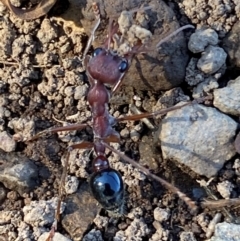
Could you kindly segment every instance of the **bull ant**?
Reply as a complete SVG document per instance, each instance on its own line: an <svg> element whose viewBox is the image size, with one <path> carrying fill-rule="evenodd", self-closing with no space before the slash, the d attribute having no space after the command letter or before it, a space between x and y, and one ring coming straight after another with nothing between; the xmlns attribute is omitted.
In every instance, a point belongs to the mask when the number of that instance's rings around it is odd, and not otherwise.
<svg viewBox="0 0 240 241"><path fill-rule="evenodd" d="M121 121L138 120L145 118L152 118L158 115L166 114L167 112L181 108L192 103L190 102L163 110L150 113L145 113L122 117L117 119L110 115L107 108L111 95L118 89L122 82L125 74L130 67L132 58L137 54L143 53L150 50L146 45L149 41L152 35L150 31L137 25L131 25L131 19L132 15L136 10L122 12L118 22L110 21L108 36L103 46L95 49L92 56L88 56L87 53L94 39L95 33L100 23L100 15L97 4L93 4L93 9L97 20L89 39L83 55L83 60L90 85L90 89L87 95L87 101L89 102L92 112L92 126L94 137L93 142L83 142L69 146L66 161L61 180L59 191L58 204L55 215L55 220L48 238L48 241L52 239L57 228L57 222L59 222L61 201L64 193L63 189L66 176L70 152L75 149L89 149L93 148L96 156L92 163L93 167L93 173L89 181L90 187L94 197L106 210L122 214L124 203L124 186L122 178L119 172L111 168L108 160L105 154L105 150L108 149L117 154L124 160L140 170L149 177L159 182L166 188L180 197L188 206L192 211L197 209L196 204L176 187L159 177L153 174L146 168L126 156L109 145L109 143L120 143L120 135L113 128L114 124ZM47 133L56 133L60 131L82 130L88 126L88 124L73 124L65 127L54 127L41 132L32 138L33 139ZM180 28L165 38L160 41L153 49L158 49L160 45L176 34L185 29L195 27L187 25ZM125 16L127 21L122 24L120 20ZM144 7L140 10L145 10L153 7ZM111 87L110 92L107 86Z"/></svg>

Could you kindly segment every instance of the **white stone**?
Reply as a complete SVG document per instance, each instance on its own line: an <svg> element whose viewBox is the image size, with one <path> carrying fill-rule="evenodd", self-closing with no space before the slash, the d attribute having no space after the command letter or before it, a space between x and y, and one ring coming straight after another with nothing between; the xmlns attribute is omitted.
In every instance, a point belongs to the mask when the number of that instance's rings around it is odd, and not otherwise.
<svg viewBox="0 0 240 241"><path fill-rule="evenodd" d="M199 53L203 52L208 45L217 45L218 43L218 36L216 32L212 29L208 28L210 29L202 29L196 30L196 32L192 34L188 43L188 47L191 52L195 53Z"/></svg>
<svg viewBox="0 0 240 241"><path fill-rule="evenodd" d="M240 225L238 225L236 224L223 222L216 225L214 235L211 239L207 240L208 241L239 241L240 239Z"/></svg>
<svg viewBox="0 0 240 241"><path fill-rule="evenodd" d="M217 184L217 189L219 193L220 193L223 198L228 199L229 199L232 191L234 187L234 185L230 182L227 180L222 182L221 182Z"/></svg>
<svg viewBox="0 0 240 241"><path fill-rule="evenodd" d="M211 74L215 73L225 64L227 56L226 52L221 48L219 47L209 45L206 49L202 54L202 55L197 64L197 66L200 70L206 74Z"/></svg>
<svg viewBox="0 0 240 241"><path fill-rule="evenodd" d="M215 89L213 93L214 95L214 106L221 110L222 112L233 115L240 115L240 76L234 80L230 80L227 85L226 87L219 89Z"/></svg>
<svg viewBox="0 0 240 241"><path fill-rule="evenodd" d="M161 141L162 152L165 159L172 159L178 161L178 162L187 166L200 175L203 175L209 178L215 175L222 167L226 160L229 160L236 152L233 142L237 127L237 123L233 119L213 108L197 104L186 106L175 111L169 112L163 120L160 127L160 133L159 137Z"/></svg>
<svg viewBox="0 0 240 241"><path fill-rule="evenodd" d="M70 241L72 240L68 238L57 232L56 232L51 240L54 241ZM45 232L47 233L43 233L39 238L38 241L46 241L49 235L49 233Z"/></svg>
<svg viewBox="0 0 240 241"><path fill-rule="evenodd" d="M157 221L162 222L168 220L170 216L170 214L169 210L163 209L158 207L154 209L154 219Z"/></svg>

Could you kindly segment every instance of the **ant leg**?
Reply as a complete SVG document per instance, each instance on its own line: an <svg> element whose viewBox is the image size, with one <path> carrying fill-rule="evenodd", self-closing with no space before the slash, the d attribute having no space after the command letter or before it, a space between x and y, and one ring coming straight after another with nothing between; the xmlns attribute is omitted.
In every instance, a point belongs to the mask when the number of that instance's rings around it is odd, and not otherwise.
<svg viewBox="0 0 240 241"><path fill-rule="evenodd" d="M49 135L62 131L68 131L81 130L87 127L88 126L90 125L86 124L71 124L71 125L60 127L52 127L38 133L28 140L29 141L35 140L36 139L44 135L50 134Z"/></svg>
<svg viewBox="0 0 240 241"><path fill-rule="evenodd" d="M51 230L47 239L46 240L46 241L50 241L52 240L57 229L57 225L60 219L61 204L62 202L64 191L64 183L66 178L67 172L67 168L69 160L70 154L70 148L67 153L66 162L64 167L63 170L61 177L58 194L57 207L55 213L54 221L52 225Z"/></svg>
<svg viewBox="0 0 240 241"><path fill-rule="evenodd" d="M198 209L194 201L191 200L187 195L182 192L177 188L168 182L161 178L157 176L152 173L146 168L142 166L133 160L112 147L105 142L103 142L103 145L110 150L115 153L121 158L132 165L137 168L151 178L157 181L162 184L165 188L176 194L187 204L190 209L192 213L195 213Z"/></svg>
<svg viewBox="0 0 240 241"><path fill-rule="evenodd" d="M46 241L50 241L53 239L55 232L57 229L57 225L60 219L60 217L61 205L64 193L64 186L67 174L67 169L69 162L70 156L70 152L75 149L90 149L93 147L93 143L84 141L80 143L74 144L68 147L68 150L65 163L63 169L60 182L58 194L57 207L55 212L55 216L53 224L51 228L51 230L47 239L46 240Z"/></svg>
<svg viewBox="0 0 240 241"><path fill-rule="evenodd" d="M183 108L182 107L197 103L201 103L207 100L211 100L212 98L211 96L207 96L202 98L196 99L195 100L176 106L174 106L164 109L153 112L147 112L145 113L132 115L128 116L124 116L116 119L117 122L124 121L133 121L140 120L144 118L153 118L159 115L164 115L171 111L179 109Z"/></svg>
<svg viewBox="0 0 240 241"><path fill-rule="evenodd" d="M128 116L124 116L116 119L117 122L126 121L133 121L140 120L144 118L152 118L159 115L164 115L171 111L175 110L180 109L185 106L190 105L193 103L191 102L187 102L187 103L177 106L175 106L161 110L160 110L153 112L149 112L138 114Z"/></svg>

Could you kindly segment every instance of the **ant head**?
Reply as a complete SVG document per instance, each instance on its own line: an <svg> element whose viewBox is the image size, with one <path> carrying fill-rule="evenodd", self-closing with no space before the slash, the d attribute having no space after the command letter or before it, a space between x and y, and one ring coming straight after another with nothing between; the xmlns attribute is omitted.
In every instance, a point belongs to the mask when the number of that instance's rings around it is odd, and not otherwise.
<svg viewBox="0 0 240 241"><path fill-rule="evenodd" d="M132 19L132 12L123 11L119 17L118 22L110 21L109 28L109 33L107 38L102 48L97 48L94 52L92 57L89 61L87 65L87 70L89 75L94 79L99 81L104 84L108 84L114 86L112 91L114 92L119 86L124 75L130 66L133 56L139 53L146 51L146 47L145 46L149 41L152 36L150 31L140 26L133 24Z"/></svg>
<svg viewBox="0 0 240 241"><path fill-rule="evenodd" d="M89 61L87 68L88 73L92 78L97 80L104 84L115 85L124 75L128 68L129 64L129 63L128 59L120 56L115 52L110 50L107 50L103 48L98 48L94 50L93 56Z"/></svg>

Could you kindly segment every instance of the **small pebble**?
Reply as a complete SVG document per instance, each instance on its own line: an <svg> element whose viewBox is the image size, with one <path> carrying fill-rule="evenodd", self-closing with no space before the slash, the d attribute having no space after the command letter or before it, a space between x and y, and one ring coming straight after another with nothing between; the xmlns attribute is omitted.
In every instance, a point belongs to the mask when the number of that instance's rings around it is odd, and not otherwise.
<svg viewBox="0 0 240 241"><path fill-rule="evenodd" d="M0 133L0 149L1 149L6 152L11 152L15 151L16 147L16 141L5 131L1 132Z"/></svg>
<svg viewBox="0 0 240 241"><path fill-rule="evenodd" d="M220 193L223 198L228 199L229 199L232 191L234 187L234 185L230 182L227 180L222 182L221 182L217 184L217 189L219 193Z"/></svg>
<svg viewBox="0 0 240 241"><path fill-rule="evenodd" d="M154 219L157 221L162 222L168 220L170 216L170 212L168 210L157 207L157 208L154 209Z"/></svg>

